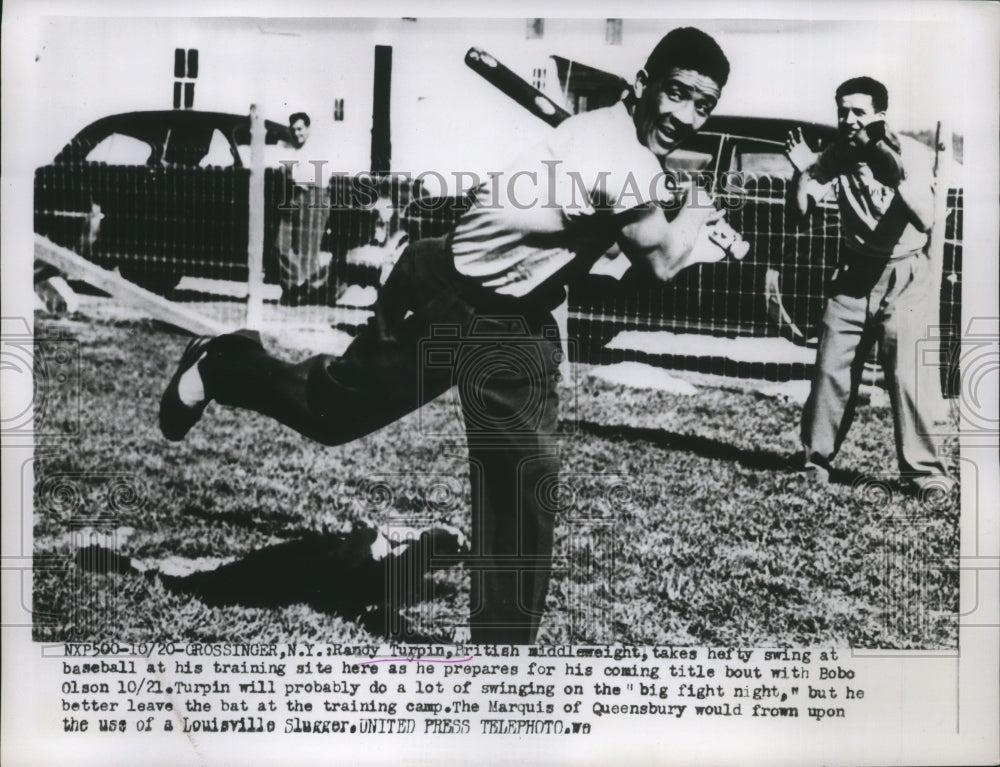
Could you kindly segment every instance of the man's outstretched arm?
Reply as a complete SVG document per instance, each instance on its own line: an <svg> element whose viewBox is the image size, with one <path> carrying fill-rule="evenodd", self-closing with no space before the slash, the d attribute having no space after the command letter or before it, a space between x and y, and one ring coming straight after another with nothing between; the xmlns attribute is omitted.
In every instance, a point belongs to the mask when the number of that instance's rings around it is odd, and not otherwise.
<svg viewBox="0 0 1000 767"><path fill-rule="evenodd" d="M710 194L693 184L687 191L683 205L672 221L667 220L661 207L652 202L619 215L627 217L618 238L618 245L632 263L648 271L657 279L664 282L669 281L684 268L698 262L721 260L727 254L720 248L703 249L696 253L694 247L702 227L721 219L725 212L715 208Z"/></svg>

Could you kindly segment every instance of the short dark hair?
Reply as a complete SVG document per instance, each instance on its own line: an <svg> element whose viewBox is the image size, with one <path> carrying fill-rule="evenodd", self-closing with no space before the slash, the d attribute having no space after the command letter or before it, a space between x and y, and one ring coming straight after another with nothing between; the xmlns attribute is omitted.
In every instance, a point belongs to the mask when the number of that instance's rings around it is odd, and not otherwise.
<svg viewBox="0 0 1000 767"><path fill-rule="evenodd" d="M876 112L885 112L888 107L888 92L886 86L873 78L866 76L862 76L849 79L841 84L836 91L835 98L838 102L843 97L850 94L865 94L870 96Z"/></svg>
<svg viewBox="0 0 1000 767"><path fill-rule="evenodd" d="M726 84L730 71L730 64L722 50L713 38L699 29L691 27L675 28L661 39L650 54L644 68L651 81L664 77L673 69L689 69L698 72L715 80L721 88Z"/></svg>
<svg viewBox="0 0 1000 767"><path fill-rule="evenodd" d="M307 113L301 112L297 112L290 115L288 123L290 127L300 120L303 121L307 128L311 125L311 121Z"/></svg>

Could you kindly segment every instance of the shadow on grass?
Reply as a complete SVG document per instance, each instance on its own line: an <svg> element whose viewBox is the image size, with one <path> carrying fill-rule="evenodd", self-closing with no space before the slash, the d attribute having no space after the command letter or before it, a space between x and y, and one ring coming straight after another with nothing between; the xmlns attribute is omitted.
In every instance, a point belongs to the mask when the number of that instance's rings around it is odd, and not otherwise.
<svg viewBox="0 0 1000 767"><path fill-rule="evenodd" d="M790 474L800 473L794 456L767 450L747 450L722 441L697 435L677 433L655 428L624 425L606 424L590 421L580 421L575 424L577 431L605 439L621 439L647 443L668 449L689 452L702 457L736 463L748 469L771 471ZM854 487L868 475L852 469L835 469L830 472L830 483Z"/></svg>
<svg viewBox="0 0 1000 767"><path fill-rule="evenodd" d="M443 638L419 633L399 612L402 608L434 597L428 575L435 571L450 568L464 561L468 548L463 535L448 527L433 527L393 546L374 528L358 527L350 532L318 533L253 551L243 558L213 569L180 576L167 574L155 569L141 569L128 557L105 547L93 545L77 550L76 565L88 573L141 577L160 582L168 591L191 596L212 607L229 605L253 608L278 608L301 603L352 622L357 621L373 635L397 641L424 643L442 642Z"/></svg>
<svg viewBox="0 0 1000 767"><path fill-rule="evenodd" d="M675 433L655 428L605 424L589 421L578 421L575 427L581 432L606 439L622 439L632 441L641 441L665 448L689 452L704 457L734 462L751 469L792 472L796 469L789 455L762 450L746 450L721 441L696 435Z"/></svg>

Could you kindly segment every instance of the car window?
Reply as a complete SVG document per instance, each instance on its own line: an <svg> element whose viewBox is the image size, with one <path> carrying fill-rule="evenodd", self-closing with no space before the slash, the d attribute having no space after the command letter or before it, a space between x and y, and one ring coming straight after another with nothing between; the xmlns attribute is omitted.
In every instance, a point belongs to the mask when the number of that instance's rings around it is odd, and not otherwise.
<svg viewBox="0 0 1000 767"><path fill-rule="evenodd" d="M151 145L145 141L134 137L118 133L111 133L100 141L87 153L85 160L89 162L104 163L110 165L146 165L150 159L153 149Z"/></svg>
<svg viewBox="0 0 1000 767"><path fill-rule="evenodd" d="M231 167L235 164L229 141L223 132L214 128L207 153L199 162L199 167L218 167L222 168Z"/></svg>
<svg viewBox="0 0 1000 767"><path fill-rule="evenodd" d="M194 167L199 165L201 161L208 153L212 132L211 126L182 125L171 128L167 135L166 145L163 160L165 164Z"/></svg>
<svg viewBox="0 0 1000 767"><path fill-rule="evenodd" d="M272 127L268 127L265 133L264 164L267 167L282 167L281 160L296 159L289 156L288 135ZM249 124L237 126L232 133L235 146L242 165L248 169L251 165L250 130Z"/></svg>
<svg viewBox="0 0 1000 767"><path fill-rule="evenodd" d="M233 131L233 136L234 142L241 153L243 146L249 147L250 143L250 132L249 125L238 125ZM287 142L288 138L288 134L280 131L272 127L268 127L265 133L265 145L270 146L276 146Z"/></svg>
<svg viewBox="0 0 1000 767"><path fill-rule="evenodd" d="M712 164L713 158L712 154L680 148L671 152L667 159L666 164L669 168L676 170L693 171L697 171L709 169Z"/></svg>
<svg viewBox="0 0 1000 767"><path fill-rule="evenodd" d="M793 174L793 167L788 159L783 153L765 152L748 152L737 155L737 164L740 171L777 176L783 178L791 178Z"/></svg>
<svg viewBox="0 0 1000 767"><path fill-rule="evenodd" d="M762 141L742 140L737 140L734 161L734 169L741 172L759 175L764 175L787 179L793 178L794 169L780 144Z"/></svg>

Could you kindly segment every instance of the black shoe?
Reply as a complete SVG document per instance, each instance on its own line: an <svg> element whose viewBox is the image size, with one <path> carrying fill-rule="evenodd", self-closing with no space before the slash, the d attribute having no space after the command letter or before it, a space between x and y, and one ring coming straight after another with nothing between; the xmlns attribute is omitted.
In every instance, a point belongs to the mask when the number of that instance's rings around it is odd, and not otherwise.
<svg viewBox="0 0 1000 767"><path fill-rule="evenodd" d="M283 287L282 294L279 300L279 306L327 305L330 301L331 293L329 269L324 268L299 285Z"/></svg>
<svg viewBox="0 0 1000 767"><path fill-rule="evenodd" d="M818 459L808 460L804 451L800 451L789 457L787 463L790 470L796 473L807 482L823 485L830 484L830 479L831 469L829 465L823 463L819 463Z"/></svg>
<svg viewBox="0 0 1000 767"><path fill-rule="evenodd" d="M259 331L243 329L231 333L215 337L199 337L192 340L183 353L176 370L161 399L159 415L159 423L161 431L168 440L177 441L183 440L187 433L199 420L208 402L213 396L206 381L206 399L192 408L183 404L179 398L178 391L179 379L206 353L211 355L224 354L255 349L263 351L263 345Z"/></svg>
<svg viewBox="0 0 1000 767"><path fill-rule="evenodd" d="M184 404L179 398L178 387L180 379L204 354L208 345L213 339L209 337L197 337L190 341L182 355L175 372L162 396L159 411L159 427L165 438L171 441L182 441L187 433L199 420L208 402L208 398L198 405L191 407Z"/></svg>

